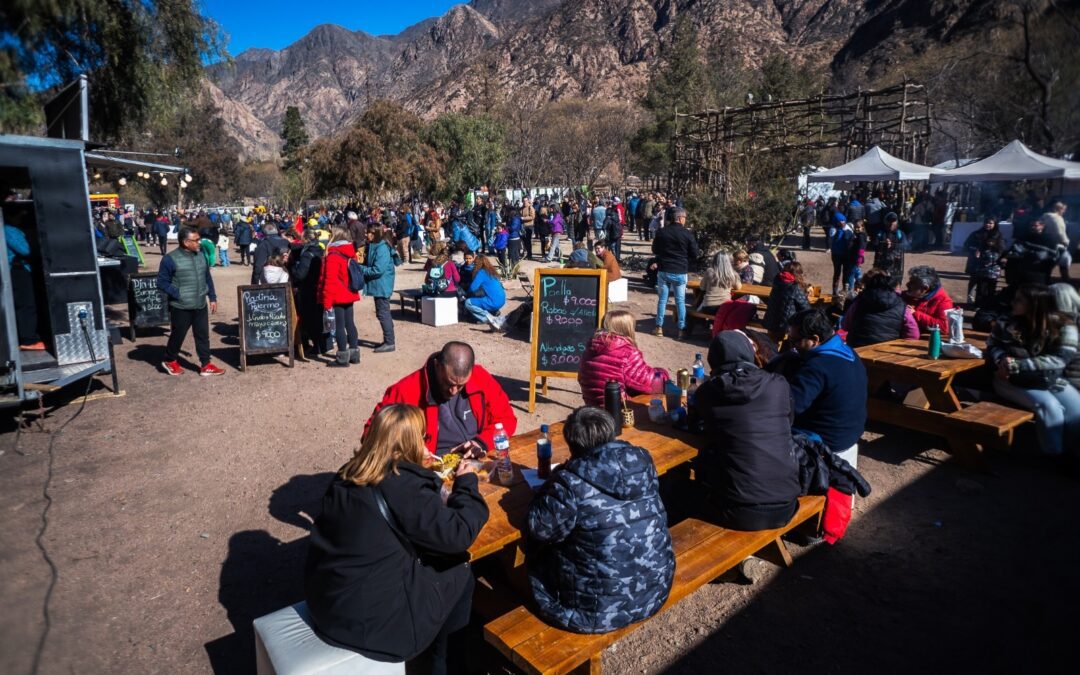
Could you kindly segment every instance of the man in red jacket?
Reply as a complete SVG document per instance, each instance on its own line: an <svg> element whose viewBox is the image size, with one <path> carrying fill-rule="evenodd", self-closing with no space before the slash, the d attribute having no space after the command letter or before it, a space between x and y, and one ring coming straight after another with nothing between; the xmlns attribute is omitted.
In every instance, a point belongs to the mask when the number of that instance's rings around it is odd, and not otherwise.
<svg viewBox="0 0 1080 675"><path fill-rule="evenodd" d="M478 450L489 451L494 448L495 425L501 423L508 436L514 436L517 421L506 393L486 369L476 364L473 349L467 343L452 341L428 358L424 366L388 388L365 425L365 436L374 417L382 407L396 403L415 405L423 411L426 419L425 445L429 451L440 456L451 451L460 451L467 455L479 454Z"/></svg>

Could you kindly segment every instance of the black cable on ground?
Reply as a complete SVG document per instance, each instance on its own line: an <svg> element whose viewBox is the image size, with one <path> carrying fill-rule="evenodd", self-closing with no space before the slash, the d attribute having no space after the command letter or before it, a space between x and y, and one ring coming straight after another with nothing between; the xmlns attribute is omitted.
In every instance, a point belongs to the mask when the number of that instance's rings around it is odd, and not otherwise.
<svg viewBox="0 0 1080 675"><path fill-rule="evenodd" d="M56 441L62 434L66 427L78 417L84 410L94 379L88 378L87 387L79 407L74 414L52 433L48 447L48 457L46 478L42 490L45 505L41 514L41 525L35 539L35 543L50 570L50 580L44 597L42 610L45 624L34 653L31 673L36 675L39 669L40 661L51 627L51 620L49 609L51 597L58 579L58 568L50 556L43 542L49 523L48 514L53 501L49 491L53 476L54 454L54 446Z"/></svg>

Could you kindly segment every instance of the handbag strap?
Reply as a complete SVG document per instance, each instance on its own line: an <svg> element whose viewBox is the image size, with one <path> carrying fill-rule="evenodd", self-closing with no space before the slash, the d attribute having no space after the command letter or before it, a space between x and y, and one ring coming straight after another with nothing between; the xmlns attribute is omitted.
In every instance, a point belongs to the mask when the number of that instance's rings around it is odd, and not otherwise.
<svg viewBox="0 0 1080 675"><path fill-rule="evenodd" d="M419 556L412 544L400 529L395 518L390 510L380 489L378 486L373 486L372 491L379 512L403 547L411 558L419 560Z"/></svg>

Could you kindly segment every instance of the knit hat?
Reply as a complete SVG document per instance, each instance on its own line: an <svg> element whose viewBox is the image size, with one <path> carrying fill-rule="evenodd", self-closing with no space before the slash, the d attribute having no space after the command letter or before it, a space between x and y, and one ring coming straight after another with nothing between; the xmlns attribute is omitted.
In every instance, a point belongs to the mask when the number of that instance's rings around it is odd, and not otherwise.
<svg viewBox="0 0 1080 675"><path fill-rule="evenodd" d="M892 212L888 212L884 218L884 222L898 221L898 217L896 213Z"/></svg>
<svg viewBox="0 0 1080 675"><path fill-rule="evenodd" d="M713 373L726 372L743 368L755 366L755 353L753 344L746 334L738 330L726 330L717 334L710 345L708 355L708 361Z"/></svg>

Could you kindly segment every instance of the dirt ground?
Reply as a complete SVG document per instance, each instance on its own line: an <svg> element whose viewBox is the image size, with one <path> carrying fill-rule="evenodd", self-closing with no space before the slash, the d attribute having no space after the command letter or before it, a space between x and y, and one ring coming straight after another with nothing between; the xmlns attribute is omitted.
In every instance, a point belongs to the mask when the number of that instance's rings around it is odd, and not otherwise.
<svg viewBox="0 0 1080 675"><path fill-rule="evenodd" d="M534 415L526 413L529 346L524 336L494 334L472 323L432 329L395 309L398 351L378 356L369 350L380 339L371 299L357 305L363 363L347 369L330 368L325 361L299 362L290 370L279 357L253 358L246 374L238 371L235 286L246 283L251 268L214 269L221 304L212 320L212 354L228 373L220 378L167 377L158 368L166 332L153 332L116 349L123 397L92 400L80 411L81 389L56 396L44 432L17 432L11 419L0 420L0 597L0 673L43 673L253 673L252 619L302 599L301 573L309 524L329 477L349 456L380 393L448 339L467 340L508 391L524 431L562 418L581 401L575 380L553 380L550 400L541 399ZM875 489L870 498L858 500L849 533L838 545L801 550L795 565L752 586L716 581L612 647L605 655L605 672L852 672L869 668L881 672L1074 672L1072 643L1080 618L1080 541L1074 520L1080 483L1062 476L1052 464L1022 452L992 456L987 473L966 472L945 453L938 438L872 425L864 436L859 467ZM639 340L648 361L672 370L692 364L694 353L706 351L705 334L687 343L648 335L656 295L633 289L628 306L639 318ZM950 294L962 298L962 257L910 254L908 265L928 261L943 271ZM800 255L813 282L828 287L828 266L819 241L815 252ZM399 268L397 288L418 287L420 265ZM518 283L507 283L511 308L526 297ZM53 587L45 552L57 570ZM151 252L147 265L155 269L160 257ZM47 528L36 544L47 505Z"/></svg>

